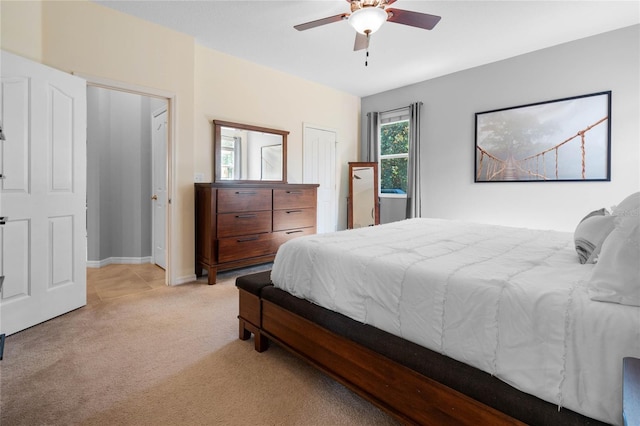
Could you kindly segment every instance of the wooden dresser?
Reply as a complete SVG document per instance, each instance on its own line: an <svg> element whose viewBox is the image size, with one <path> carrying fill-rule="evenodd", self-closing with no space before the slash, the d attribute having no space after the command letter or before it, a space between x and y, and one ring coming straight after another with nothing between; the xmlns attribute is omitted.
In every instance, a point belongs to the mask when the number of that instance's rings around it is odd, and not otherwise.
<svg viewBox="0 0 640 426"><path fill-rule="evenodd" d="M208 270L208 284L215 284L217 271L233 269L272 261L280 245L292 238L316 233L317 195L318 184L255 183L196 183L195 189L195 270L198 277L203 276L203 270Z"/></svg>

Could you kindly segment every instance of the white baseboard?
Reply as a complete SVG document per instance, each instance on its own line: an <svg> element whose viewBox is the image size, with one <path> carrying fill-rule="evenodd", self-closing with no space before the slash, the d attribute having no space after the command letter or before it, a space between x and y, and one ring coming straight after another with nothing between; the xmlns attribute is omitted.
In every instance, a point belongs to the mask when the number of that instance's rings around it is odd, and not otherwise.
<svg viewBox="0 0 640 426"><path fill-rule="evenodd" d="M153 263L153 258L150 256L146 257L137 258L127 257L112 257L98 261L87 261L86 268L101 268L107 266L111 264L142 264ZM179 285L184 284L191 283L197 280L196 274L191 274L185 276L176 278L174 282L169 283L169 285Z"/></svg>
<svg viewBox="0 0 640 426"><path fill-rule="evenodd" d="M152 259L151 255L146 257L141 257L137 258L129 257L112 257L105 259L97 261L87 261L87 268L101 268L107 266L111 264L141 264L152 263Z"/></svg>
<svg viewBox="0 0 640 426"><path fill-rule="evenodd" d="M178 285L195 282L197 278L195 274L185 276L176 278L177 279L173 282L169 284L171 285Z"/></svg>

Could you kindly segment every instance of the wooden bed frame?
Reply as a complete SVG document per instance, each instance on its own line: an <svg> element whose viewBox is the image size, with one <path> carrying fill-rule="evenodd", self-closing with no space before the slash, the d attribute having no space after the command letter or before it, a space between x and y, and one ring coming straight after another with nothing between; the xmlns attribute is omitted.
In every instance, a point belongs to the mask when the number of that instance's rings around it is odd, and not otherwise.
<svg viewBox="0 0 640 426"><path fill-rule="evenodd" d="M268 271L237 278L236 285L239 290L239 339L246 340L254 333L255 350L262 352L268 349L269 341L273 341L298 356L404 423L424 425L513 425L536 424L573 425L598 425L602 423L565 409L559 410L556 406L521 392L479 370L415 345L415 351L429 351L438 370L450 370L446 374L456 376L475 390L457 390L388 356L389 344L386 351L373 345L354 341L353 336L373 330L375 335L371 342L380 342L381 348L385 343L378 333L388 334L370 326L354 324L348 326L350 337L322 326L336 316L341 316L340 321L354 321L333 312L294 297L272 285ZM303 316L306 309L315 310L319 320L311 320ZM287 299L294 299L293 304L308 303L308 307L292 309ZM414 345L395 336L387 335L410 345Z"/></svg>

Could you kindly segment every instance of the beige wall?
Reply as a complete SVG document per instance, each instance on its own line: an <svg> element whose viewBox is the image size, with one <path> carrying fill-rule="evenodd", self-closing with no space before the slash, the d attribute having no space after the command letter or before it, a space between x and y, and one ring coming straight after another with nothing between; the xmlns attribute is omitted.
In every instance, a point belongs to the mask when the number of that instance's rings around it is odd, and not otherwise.
<svg viewBox="0 0 640 426"><path fill-rule="evenodd" d="M174 147L174 185L172 217L172 283L183 282L193 277L194 252L193 187L194 172L202 172L208 180L212 175L211 135L210 120L216 118L290 130L288 169L290 182L300 182L302 178L302 127L305 122L337 129L339 139L338 156L341 167L340 223L344 222L346 174L343 165L356 159L360 102L359 98L197 46L192 37L158 26L87 1L10 2L2 1L1 45L4 49L59 69L172 93L176 100L176 123Z"/></svg>
<svg viewBox="0 0 640 426"><path fill-rule="evenodd" d="M302 141L304 123L332 129L337 132L338 142L336 157L338 162L336 181L340 183L339 229L346 229L347 161L357 161L358 124L360 111L360 98L264 67L197 45L195 51L195 161L195 171L204 173L206 182L213 178L212 166L213 162L211 121L215 119L237 122L289 131L288 142L287 181L291 183L302 183L303 174L302 167Z"/></svg>
<svg viewBox="0 0 640 426"><path fill-rule="evenodd" d="M42 4L37 1L0 1L0 38L2 49L20 55L24 57L38 62L42 62Z"/></svg>

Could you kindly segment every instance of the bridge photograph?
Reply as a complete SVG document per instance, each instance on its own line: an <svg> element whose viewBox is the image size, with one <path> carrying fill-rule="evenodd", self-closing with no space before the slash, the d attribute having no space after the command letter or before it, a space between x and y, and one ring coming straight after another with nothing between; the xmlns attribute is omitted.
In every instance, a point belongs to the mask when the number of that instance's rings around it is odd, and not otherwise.
<svg viewBox="0 0 640 426"><path fill-rule="evenodd" d="M609 91L502 109L476 113L475 182L534 181L610 181L610 134L611 92Z"/></svg>

